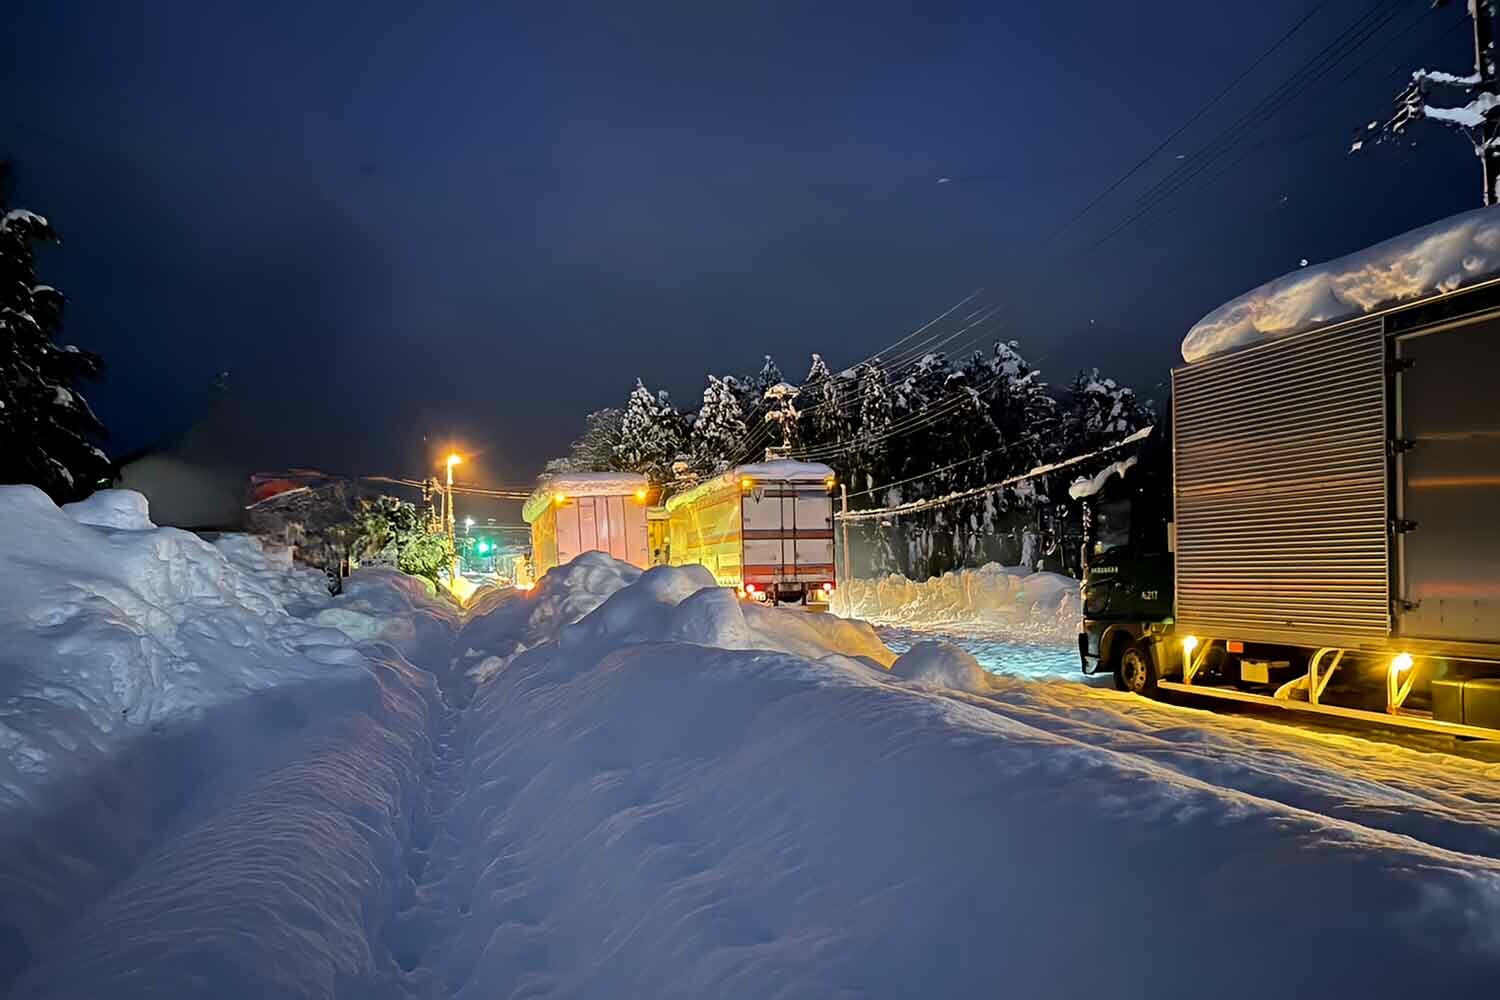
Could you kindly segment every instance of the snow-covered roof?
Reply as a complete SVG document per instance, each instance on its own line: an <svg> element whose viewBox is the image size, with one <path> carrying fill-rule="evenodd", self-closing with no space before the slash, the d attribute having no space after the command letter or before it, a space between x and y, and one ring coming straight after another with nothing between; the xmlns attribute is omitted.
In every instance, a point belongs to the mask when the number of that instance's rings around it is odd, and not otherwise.
<svg viewBox="0 0 1500 1000"><path fill-rule="evenodd" d="M1323 324L1350 319L1388 306L1455 289L1500 275L1500 208L1488 207L1465 212L1411 231L1339 259L1299 269L1267 283L1215 309L1191 328L1182 344L1183 359L1190 364L1241 347L1303 332Z"/></svg>
<svg viewBox="0 0 1500 1000"><path fill-rule="evenodd" d="M573 497L580 496L630 496L648 488L648 479L645 475L623 472L569 472L543 478L523 506L522 515L527 524L533 522L552 501L557 494Z"/></svg>
<svg viewBox="0 0 1500 1000"><path fill-rule="evenodd" d="M786 481L800 480L822 482L834 475L833 469L827 465L786 459L775 459L738 466L691 489L675 495L668 499L665 506L671 510L730 485L736 485L744 478Z"/></svg>

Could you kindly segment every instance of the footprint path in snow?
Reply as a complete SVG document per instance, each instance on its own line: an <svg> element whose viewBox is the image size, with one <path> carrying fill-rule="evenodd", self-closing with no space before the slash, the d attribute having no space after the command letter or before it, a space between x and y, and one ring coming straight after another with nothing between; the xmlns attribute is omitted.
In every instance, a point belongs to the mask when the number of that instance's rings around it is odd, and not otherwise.
<svg viewBox="0 0 1500 1000"><path fill-rule="evenodd" d="M401 970L408 975L408 985L419 988L419 995L444 995L454 993L461 984L444 984L424 963L437 941L453 933L457 924L469 915L467 901L453 896L450 876L458 865L461 847L451 828L451 813L464 794L466 745L460 730L462 710L452 705L446 692L441 693L441 712L434 730L434 752L418 807L411 820L409 841L405 857L407 881L400 907L384 932L384 943Z"/></svg>

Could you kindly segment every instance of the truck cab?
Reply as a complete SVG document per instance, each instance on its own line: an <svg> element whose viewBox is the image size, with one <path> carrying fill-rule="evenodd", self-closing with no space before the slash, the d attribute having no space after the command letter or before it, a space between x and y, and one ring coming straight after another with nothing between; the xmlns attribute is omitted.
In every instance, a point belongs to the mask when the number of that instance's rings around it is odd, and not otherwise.
<svg viewBox="0 0 1500 1000"><path fill-rule="evenodd" d="M1084 504L1084 531L1082 595L1083 616L1077 638L1083 673L1113 672L1123 688L1122 665L1129 666L1128 650L1136 657L1151 655L1145 636L1172 623L1173 593L1173 558L1170 551L1171 497L1169 435L1156 429L1092 478L1075 483L1069 493Z"/></svg>

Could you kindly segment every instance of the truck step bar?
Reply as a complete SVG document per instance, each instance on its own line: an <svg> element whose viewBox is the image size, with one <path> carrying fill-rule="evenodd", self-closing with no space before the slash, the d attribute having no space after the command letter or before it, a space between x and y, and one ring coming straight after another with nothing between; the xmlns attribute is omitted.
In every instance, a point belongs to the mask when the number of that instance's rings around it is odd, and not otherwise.
<svg viewBox="0 0 1500 1000"><path fill-rule="evenodd" d="M1214 698L1355 720L1367 723L1439 733L1465 738L1500 741L1500 730L1443 721L1406 711L1402 711L1392 714L1296 700L1285 699L1233 689L1161 680L1157 686L1161 690Z"/></svg>

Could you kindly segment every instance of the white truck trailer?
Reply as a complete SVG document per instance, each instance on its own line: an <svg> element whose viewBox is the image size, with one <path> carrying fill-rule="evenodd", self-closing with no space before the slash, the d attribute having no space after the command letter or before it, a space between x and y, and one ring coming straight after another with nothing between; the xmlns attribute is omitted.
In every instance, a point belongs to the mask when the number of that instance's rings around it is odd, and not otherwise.
<svg viewBox="0 0 1500 1000"><path fill-rule="evenodd" d="M531 574L535 578L587 551L598 550L645 569L651 564L647 520L648 482L646 476L628 473L571 473L548 478L533 493L523 507L523 519L531 526L532 542Z"/></svg>
<svg viewBox="0 0 1500 1000"><path fill-rule="evenodd" d="M1183 345L1187 364L1173 372L1170 444L1153 473L1149 451L1091 498L1080 649L1085 672L1113 671L1120 686L1142 693L1172 691L1493 739L1500 734L1500 385L1500 208L1455 217L1322 267L1294 273L1227 304L1196 325Z"/></svg>

